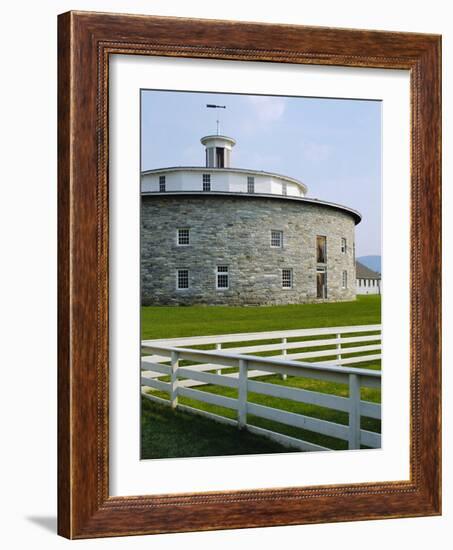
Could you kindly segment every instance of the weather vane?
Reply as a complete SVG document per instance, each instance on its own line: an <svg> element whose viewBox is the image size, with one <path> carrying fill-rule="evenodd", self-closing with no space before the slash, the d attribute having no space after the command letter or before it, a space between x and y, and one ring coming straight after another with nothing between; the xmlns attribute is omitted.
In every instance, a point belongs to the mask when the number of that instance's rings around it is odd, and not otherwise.
<svg viewBox="0 0 453 550"><path fill-rule="evenodd" d="M220 109L226 109L226 106L211 104L207 104L206 106L207 108ZM218 119L216 120L217 130L217 135L219 135L219 128L220 120Z"/></svg>

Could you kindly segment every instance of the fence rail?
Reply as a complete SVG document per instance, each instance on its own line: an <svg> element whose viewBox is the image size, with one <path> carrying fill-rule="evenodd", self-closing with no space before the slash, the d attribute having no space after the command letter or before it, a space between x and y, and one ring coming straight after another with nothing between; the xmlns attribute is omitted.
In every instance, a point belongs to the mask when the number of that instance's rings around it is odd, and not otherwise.
<svg viewBox="0 0 453 550"><path fill-rule="evenodd" d="M216 351L223 353L251 354L260 356L264 353L277 352L274 358L309 359L320 357L332 358L324 362L331 363L333 359L338 364L346 365L362 361L351 355L359 351L359 353L377 351L369 360L375 360L380 358L381 342L381 325L361 325L363 326L334 327L311 329L303 329L254 333L247 333L189 337L151 340L145 340L141 343L145 349L149 345L157 345L201 349L207 346L215 346ZM160 361L162 356L155 356L155 360ZM298 351L306 348L312 348L308 351ZM320 347L329 349L315 350ZM366 346L360 344L367 342ZM354 347L360 349L354 351ZM364 348L369 346L369 350Z"/></svg>
<svg viewBox="0 0 453 550"><path fill-rule="evenodd" d="M381 325L360 326L237 334L142 341L142 349L151 355L142 356L141 367L142 371L141 382L143 389L149 388L167 393L168 401L144 391L146 398L232 424L302 450L330 450L325 447L256 426L247 421L250 415L347 441L349 449L358 449L362 445L377 448L381 443L381 434L361 429L361 415L376 419L381 419L381 405L361 400L361 387L380 388L381 371L345 366L380 359L380 353L370 353L381 349ZM249 393L271 396L296 402L315 405L347 413L350 422L346 425L250 402ZM256 376L267 376L278 373L283 377L295 376L349 385L348 397L253 380ZM179 396L236 411L236 420L228 419L200 409L179 404ZM207 385L212 385L238 389L236 399L194 388ZM259 356L272 351L282 352L271 356ZM215 345L216 349L198 349L208 345ZM228 348L220 348L224 343L233 344ZM170 377L170 381L162 380L163 376ZM278 338L278 343L267 343ZM296 354L287 352L296 349ZM310 358L314 361L299 361ZM223 372L226 368L234 372Z"/></svg>

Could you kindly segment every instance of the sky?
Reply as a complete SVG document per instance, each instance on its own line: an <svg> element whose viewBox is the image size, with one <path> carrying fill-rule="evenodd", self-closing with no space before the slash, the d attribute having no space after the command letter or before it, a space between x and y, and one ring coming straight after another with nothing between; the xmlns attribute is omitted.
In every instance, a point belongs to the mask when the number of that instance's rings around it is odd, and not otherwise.
<svg viewBox="0 0 453 550"><path fill-rule="evenodd" d="M142 170L173 166L205 166L204 146L199 142L202 136L216 133L216 119L220 118L220 133L234 138L237 142L232 152L231 166L279 173L303 181L308 187L307 196L344 205L357 210L362 214L362 221L356 228L356 256L381 255L381 102L360 100L184 92L143 90L141 103L142 131ZM227 109L207 109L206 103L225 105Z"/></svg>

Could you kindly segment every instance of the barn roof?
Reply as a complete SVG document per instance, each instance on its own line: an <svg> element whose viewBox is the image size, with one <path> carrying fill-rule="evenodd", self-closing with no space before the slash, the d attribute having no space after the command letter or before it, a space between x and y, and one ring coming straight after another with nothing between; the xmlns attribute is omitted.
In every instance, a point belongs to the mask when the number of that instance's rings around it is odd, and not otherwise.
<svg viewBox="0 0 453 550"><path fill-rule="evenodd" d="M359 279L375 279L380 280L382 276L378 273L370 269L358 261L356 261L356 278Z"/></svg>

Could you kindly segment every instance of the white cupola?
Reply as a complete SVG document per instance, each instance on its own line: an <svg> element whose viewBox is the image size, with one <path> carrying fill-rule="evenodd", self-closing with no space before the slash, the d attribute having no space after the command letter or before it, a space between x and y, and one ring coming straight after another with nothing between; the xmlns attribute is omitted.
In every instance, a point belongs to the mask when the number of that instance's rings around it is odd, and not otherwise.
<svg viewBox="0 0 453 550"><path fill-rule="evenodd" d="M216 135L207 135L209 136L202 137L200 141L205 146L206 152L206 167L211 168L231 168L231 151L237 142L234 139L226 136Z"/></svg>

